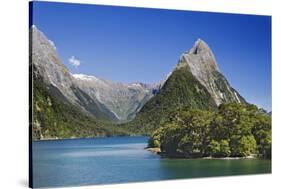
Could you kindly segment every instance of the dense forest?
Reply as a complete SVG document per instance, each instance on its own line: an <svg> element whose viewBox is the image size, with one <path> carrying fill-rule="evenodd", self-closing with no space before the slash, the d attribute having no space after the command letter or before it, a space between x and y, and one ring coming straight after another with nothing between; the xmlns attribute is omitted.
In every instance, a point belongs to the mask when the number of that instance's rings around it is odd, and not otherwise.
<svg viewBox="0 0 281 189"><path fill-rule="evenodd" d="M157 130L153 132L149 141L149 147L157 147L161 148L161 153L166 156L171 157L184 157L188 158L207 157L244 157L254 155L265 158L271 158L271 116L268 115L263 111L252 105L233 103L229 103L220 105L217 111L195 110L191 110L187 108L180 111L176 110L169 115L169 119L164 123Z"/></svg>

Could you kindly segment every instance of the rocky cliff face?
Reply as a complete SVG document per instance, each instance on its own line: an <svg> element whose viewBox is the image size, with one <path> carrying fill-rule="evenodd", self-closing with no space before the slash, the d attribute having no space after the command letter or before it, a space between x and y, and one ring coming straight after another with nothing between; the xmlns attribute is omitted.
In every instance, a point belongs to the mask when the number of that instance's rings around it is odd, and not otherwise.
<svg viewBox="0 0 281 189"><path fill-rule="evenodd" d="M213 53L207 44L202 40L198 39L192 48L181 56L178 64L176 69L186 66L190 69L190 71L193 75L208 91L216 103L218 105L222 103L229 102L245 102L245 100L239 95L237 91L232 88L224 76L220 72Z"/></svg>
<svg viewBox="0 0 281 189"><path fill-rule="evenodd" d="M46 36L33 25L31 29L31 37L32 35L31 42L32 64L36 67L36 71L34 71L35 77L38 73L42 77L46 83L51 84L59 89L72 103L76 103L77 99L73 92L70 88L74 85L72 78L67 69L61 62L58 56L55 48L51 42Z"/></svg>
<svg viewBox="0 0 281 189"><path fill-rule="evenodd" d="M117 120L116 116L105 105L98 101L96 97L91 97L77 86L75 78L70 74L68 70L63 64L60 60L52 41L48 40L46 36L33 25L30 32L31 38L30 37L31 51L31 56L33 71L33 80L40 79L42 78L43 82L47 85L49 89L53 89L50 92L55 96L56 96L64 102L73 105L77 107L85 113L91 114L95 117L99 119L106 120Z"/></svg>

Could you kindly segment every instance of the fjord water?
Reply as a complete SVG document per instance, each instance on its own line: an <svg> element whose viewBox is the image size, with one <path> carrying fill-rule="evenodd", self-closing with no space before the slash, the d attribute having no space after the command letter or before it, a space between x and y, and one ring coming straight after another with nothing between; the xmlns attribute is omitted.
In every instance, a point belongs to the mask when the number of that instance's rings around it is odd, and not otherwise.
<svg viewBox="0 0 281 189"><path fill-rule="evenodd" d="M164 159L144 149L147 145L148 137L109 137L107 138L83 139L45 141L39 141L33 142L33 177L34 187L48 187L73 186L135 182L163 180L170 179L195 178L199 177L222 176L233 175L254 174L271 173L271 161L267 160L251 159L228 160L224 159L217 160L203 159Z"/></svg>

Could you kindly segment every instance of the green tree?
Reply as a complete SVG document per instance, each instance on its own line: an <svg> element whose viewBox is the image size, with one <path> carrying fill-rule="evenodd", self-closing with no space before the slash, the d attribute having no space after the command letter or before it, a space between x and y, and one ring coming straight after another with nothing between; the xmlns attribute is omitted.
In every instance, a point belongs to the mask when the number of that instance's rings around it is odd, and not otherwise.
<svg viewBox="0 0 281 189"><path fill-rule="evenodd" d="M228 157L231 153L230 147L229 146L229 142L226 140L221 140L220 143L220 156L224 157Z"/></svg>
<svg viewBox="0 0 281 189"><path fill-rule="evenodd" d="M211 156L214 157L228 157L231 153L228 141L226 140L222 140L218 142L219 141L212 140L210 143L209 147L210 153Z"/></svg>
<svg viewBox="0 0 281 189"><path fill-rule="evenodd" d="M256 152L256 141L253 135L248 135L250 136L244 136L240 138L237 142L237 145L233 146L232 145L231 151L231 155L234 156L243 157L251 155L251 154Z"/></svg>
<svg viewBox="0 0 281 189"><path fill-rule="evenodd" d="M255 117L255 122L253 127L252 132L256 140L257 144L257 148L260 155L265 158L271 158L271 145L272 141L271 122L271 117L263 114L257 114Z"/></svg>
<svg viewBox="0 0 281 189"><path fill-rule="evenodd" d="M255 151L256 147L256 143L255 139L252 135L252 129L254 125L255 120L253 115L255 115L258 110L255 106L251 105L247 105L235 103L229 103L227 104L223 104L219 106L218 114L220 119L215 119L214 127L211 127L215 130L211 133L214 133L215 139L225 140L229 141L229 145L231 153L231 156L246 156Z"/></svg>
<svg viewBox="0 0 281 189"><path fill-rule="evenodd" d="M160 140L161 146L160 144L161 151L165 153L170 156L177 156L178 154L178 150L177 152L178 146L178 144L180 140L182 135L181 128L177 125L173 123L171 123L163 127L163 133L164 134L160 135Z"/></svg>
<svg viewBox="0 0 281 189"><path fill-rule="evenodd" d="M148 147L153 148L160 148L161 144L160 142L160 138L163 133L163 127L158 128L156 131L154 131L152 135L149 139L148 143Z"/></svg>
<svg viewBox="0 0 281 189"><path fill-rule="evenodd" d="M271 158L271 117L266 114L255 106L245 104L230 103L220 105L217 111L213 112L201 110L191 110L188 108L183 108L177 109L169 115L166 116L169 118L162 122L163 126L156 130L151 137L150 142L152 146L160 146L162 151L171 157L178 156L189 157L204 157L208 156L219 157L226 157L230 156L237 157L245 157L257 153L266 158Z"/></svg>
<svg viewBox="0 0 281 189"><path fill-rule="evenodd" d="M209 126L211 121L214 114L208 111L199 110L195 110L185 111L184 110L179 113L175 119L174 118L171 124L167 124L163 127L162 134L160 138L161 148L162 151L172 156L198 157L204 156L207 152L207 147L210 140L209 133Z"/></svg>
<svg viewBox="0 0 281 189"><path fill-rule="evenodd" d="M220 156L220 143L215 140L212 140L209 145L209 152L211 156L216 157Z"/></svg>

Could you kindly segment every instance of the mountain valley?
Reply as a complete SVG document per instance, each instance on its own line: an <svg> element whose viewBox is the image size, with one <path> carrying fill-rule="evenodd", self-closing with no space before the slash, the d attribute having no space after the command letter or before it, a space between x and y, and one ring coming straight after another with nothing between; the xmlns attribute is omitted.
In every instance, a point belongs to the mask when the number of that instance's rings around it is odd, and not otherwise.
<svg viewBox="0 0 281 189"><path fill-rule="evenodd" d="M168 74L166 78L155 84L134 83L124 84L102 79L92 75L78 74L71 74L59 57L53 44L36 26L32 26L30 30L31 49L30 60L32 79L34 88L33 97L33 106L34 114L32 123L34 134L34 139L82 137L114 135L115 133L108 130L118 130L117 135L121 134L138 135L149 135L154 130L159 127L159 124L167 119L169 114L176 109L180 110L182 108L209 110L216 110L219 105L223 103L247 103L243 97L234 89L230 85L219 69L214 56L207 43L200 39L197 40L191 49L181 55L174 69ZM87 129L86 133L82 134L74 128L73 124L82 125L79 121L81 115L83 120L88 120L86 125L94 125L94 129ZM74 110L68 115L62 111L68 109ZM76 121L70 123L67 120L69 116ZM59 127L63 127L60 132L50 132L57 131ZM97 128L101 129L101 132L97 132ZM62 108L59 112L58 107Z"/></svg>

